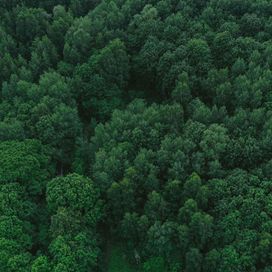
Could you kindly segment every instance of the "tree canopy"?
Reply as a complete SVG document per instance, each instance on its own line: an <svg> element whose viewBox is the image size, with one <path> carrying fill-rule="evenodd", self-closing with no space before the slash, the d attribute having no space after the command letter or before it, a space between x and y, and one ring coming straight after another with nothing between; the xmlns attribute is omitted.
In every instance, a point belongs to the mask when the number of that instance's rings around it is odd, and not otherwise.
<svg viewBox="0 0 272 272"><path fill-rule="evenodd" d="M112 272L116 271L175 272L272 272L272 139L272 2L267 0L77 0L0 0L0 257L0 270L7 272Z"/></svg>

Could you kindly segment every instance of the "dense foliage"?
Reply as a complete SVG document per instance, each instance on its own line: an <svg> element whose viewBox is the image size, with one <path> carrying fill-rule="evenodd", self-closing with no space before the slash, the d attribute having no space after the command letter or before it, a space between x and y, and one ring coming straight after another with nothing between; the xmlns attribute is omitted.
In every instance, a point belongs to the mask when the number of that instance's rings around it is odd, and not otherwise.
<svg viewBox="0 0 272 272"><path fill-rule="evenodd" d="M272 272L272 33L272 2L267 0L90 0L0 0L0 260L0 272L101 272L106 271L185 272Z"/></svg>

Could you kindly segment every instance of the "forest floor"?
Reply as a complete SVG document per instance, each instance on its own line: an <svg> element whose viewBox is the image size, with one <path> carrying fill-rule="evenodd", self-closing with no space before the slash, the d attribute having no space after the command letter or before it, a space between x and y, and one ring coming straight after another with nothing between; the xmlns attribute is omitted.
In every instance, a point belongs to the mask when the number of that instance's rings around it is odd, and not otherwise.
<svg viewBox="0 0 272 272"><path fill-rule="evenodd" d="M137 269L132 267L128 262L125 255L121 245L118 245L114 244L113 246L112 244L109 250L110 250L108 265L108 272L141 272Z"/></svg>

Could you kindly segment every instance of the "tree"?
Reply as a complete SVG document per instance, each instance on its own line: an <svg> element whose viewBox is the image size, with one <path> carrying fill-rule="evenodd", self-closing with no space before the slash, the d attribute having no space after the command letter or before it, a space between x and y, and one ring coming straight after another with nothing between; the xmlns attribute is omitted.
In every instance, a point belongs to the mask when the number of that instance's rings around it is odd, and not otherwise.
<svg viewBox="0 0 272 272"><path fill-rule="evenodd" d="M4 216L17 216L20 218L29 218L29 216L33 214L33 208L34 208L30 201L27 199L27 195L24 186L21 185L15 182L11 183L9 183L1 185L0 188L0 214Z"/></svg>
<svg viewBox="0 0 272 272"><path fill-rule="evenodd" d="M208 245L213 235L213 219L210 215L198 212L192 216L192 217L191 221L189 225L190 234L192 241L198 248L202 248Z"/></svg>
<svg viewBox="0 0 272 272"><path fill-rule="evenodd" d="M200 146L206 159L206 163L208 164L208 173L209 175L214 177L219 176L219 178L222 174L221 170L222 166L223 156L227 149L227 146L230 140L228 135L227 133L227 129L223 127L216 124L213 124L205 131L203 135L203 139L200 143Z"/></svg>
<svg viewBox="0 0 272 272"><path fill-rule="evenodd" d="M140 247L145 241L146 237L146 233L150 224L148 219L145 215L141 216L135 213L126 213L121 223L121 235L125 240L129 248L134 250Z"/></svg>
<svg viewBox="0 0 272 272"><path fill-rule="evenodd" d="M244 14L242 18L241 19L241 27L243 34L248 35L254 35L259 32L260 32L262 27L262 23L260 19L261 18L258 18L256 14Z"/></svg>
<svg viewBox="0 0 272 272"><path fill-rule="evenodd" d="M11 53L4 53L0 60L0 64L1 70L0 83L2 83L9 80L12 74L12 72L16 71L16 65L15 61L10 54Z"/></svg>
<svg viewBox="0 0 272 272"><path fill-rule="evenodd" d="M26 50L25 46L29 45L36 37L40 37L44 35L46 33L46 29L48 24L48 21L50 16L42 9L30 8L22 7L18 6L15 10L15 22L16 32L14 33L17 40L22 43L23 47L22 48L22 53L26 55Z"/></svg>
<svg viewBox="0 0 272 272"><path fill-rule="evenodd" d="M75 15L80 16L81 16L89 12L89 10L93 9L99 2L98 0L90 0L92 1L84 0L82 1L74 0L69 1L71 2L70 5L71 9Z"/></svg>
<svg viewBox="0 0 272 272"><path fill-rule="evenodd" d="M58 61L58 56L57 51L55 47L51 41L49 40L47 36L42 36L44 37L35 39L32 45L31 59L29 64L30 66L31 71L32 69L33 78L37 80L42 73L46 71L50 68L55 68Z"/></svg>
<svg viewBox="0 0 272 272"><path fill-rule="evenodd" d="M193 173L188 180L184 183L183 190L184 199L188 199L196 197L200 189L201 185L201 180L199 176L195 173Z"/></svg>
<svg viewBox="0 0 272 272"><path fill-rule="evenodd" d="M8 240L13 240L23 249L30 249L32 245L31 237L30 236L27 232L27 224L26 224L20 220L15 216L1 216L0 218L0 222L1 238Z"/></svg>
<svg viewBox="0 0 272 272"><path fill-rule="evenodd" d="M0 147L0 179L2 183L18 182L22 185L26 186L27 190L30 194L34 195L41 192L44 188L46 179L50 176L51 172L49 160L49 150L38 141L34 140L26 140L22 142L12 141L1 142Z"/></svg>
<svg viewBox="0 0 272 272"><path fill-rule="evenodd" d="M104 122L108 118L113 109L120 107L124 93L122 93L127 84L128 76L128 57L125 50L124 44L119 40L114 40L107 46L91 56L88 62L80 66L76 69L72 86L80 108L80 111L85 118L94 118Z"/></svg>
<svg viewBox="0 0 272 272"><path fill-rule="evenodd" d="M68 165L71 161L71 158L74 154L74 150L75 146L76 138L79 133L79 122L77 113L76 109L74 109L60 103L59 107L55 108L55 112L45 116L41 116L39 120L36 124L36 130L38 135L42 142L46 144L50 144L55 150L55 156L56 160L60 163L60 174L64 174L64 167ZM46 105L40 104L40 110L42 106L50 106L50 101L44 101Z"/></svg>
<svg viewBox="0 0 272 272"><path fill-rule="evenodd" d="M30 127L33 137L40 139L43 143L51 146L54 151L54 158L58 164L58 171L62 174L71 165L71 161L74 155L76 144L76 138L81 134L81 127L77 111L68 85L64 78L57 73L53 72L44 74L40 79L38 87L38 90L35 90L35 96L30 93L30 96L35 99L33 107L30 111L31 118L30 123Z"/></svg>
<svg viewBox="0 0 272 272"><path fill-rule="evenodd" d="M150 220L151 222L160 221L164 221L166 217L167 211L168 213L167 204L164 200L160 195L160 194L154 191L148 195L148 199L145 205L145 213Z"/></svg>
<svg viewBox="0 0 272 272"><path fill-rule="evenodd" d="M168 99L173 91L181 74L185 71L186 73L189 69L188 64L183 60L186 59L186 49L183 45L173 50L167 50L162 56L159 61L157 69L157 75L156 79L157 83L157 88L160 92L160 96L164 99Z"/></svg>
<svg viewBox="0 0 272 272"><path fill-rule="evenodd" d="M99 199L99 193L92 182L88 179L76 174L71 174L65 177L59 177L52 180L48 183L47 188L47 201L49 210L54 214L59 207L68 208L75 212L80 212L82 217L83 222L87 223L90 226L95 226L100 219L102 214L101 211L101 202Z"/></svg>
<svg viewBox="0 0 272 272"><path fill-rule="evenodd" d="M135 50L141 48L144 44L148 36L152 36L156 37L159 33L161 29L162 25L158 17L158 12L156 8L150 4L146 4L138 15L137 13L130 23L128 28L129 46L129 47L134 49Z"/></svg>
<svg viewBox="0 0 272 272"><path fill-rule="evenodd" d="M184 204L184 206L180 208L178 216L180 224L181 223L189 224L190 220L191 221L193 214L197 212L198 210L197 204L195 200L191 199L188 199Z"/></svg>
<svg viewBox="0 0 272 272"><path fill-rule="evenodd" d="M195 72L201 76L207 73L211 65L211 52L207 42L201 39L193 39L188 42L187 47L187 55L189 64Z"/></svg>
<svg viewBox="0 0 272 272"><path fill-rule="evenodd" d="M83 272L88 271L90 268L94 270L97 265L97 260L99 252L94 239L90 239L85 233L80 233L72 239L67 238L62 236L58 236L52 243L49 248L50 252L53 257L53 270L51 271L58 272L62 271L77 272L75 271Z"/></svg>
<svg viewBox="0 0 272 272"><path fill-rule="evenodd" d="M206 155L208 159L219 159L221 154L225 151L227 145L229 140L229 138L227 134L227 129L219 126L215 124L213 125L212 125L204 132L203 139L200 144L200 146ZM216 143L215 145L213 144Z"/></svg>
<svg viewBox="0 0 272 272"><path fill-rule="evenodd" d="M165 268L164 259L160 257L154 257L145 262L143 266L144 272L161 272L165 271Z"/></svg>
<svg viewBox="0 0 272 272"><path fill-rule="evenodd" d="M45 256L40 256L36 258L33 262L31 268L31 272L50 272L51 270L51 266L49 261L47 257Z"/></svg>
<svg viewBox="0 0 272 272"><path fill-rule="evenodd" d="M222 260L219 266L218 270L223 272L224 271L229 272L234 270L232 269L240 270L240 262L239 257L235 249L231 246L227 247L225 247L221 252L221 256Z"/></svg>
<svg viewBox="0 0 272 272"><path fill-rule="evenodd" d="M212 268L215 272L219 266L220 260L220 254L217 249L212 249L214 250L209 251L205 257L204 264L204 271L210 271Z"/></svg>
<svg viewBox="0 0 272 272"><path fill-rule="evenodd" d="M187 252L186 257L186 271L191 272L195 271L197 272L201 271L202 260L203 258L200 252L197 248L192 248Z"/></svg>
<svg viewBox="0 0 272 272"><path fill-rule="evenodd" d="M235 57L232 49L234 44L234 40L230 32L225 31L217 34L214 39L212 47L212 52L214 56L214 59L216 59L216 64L219 68L226 67L227 67L233 64L234 57Z"/></svg>
<svg viewBox="0 0 272 272"><path fill-rule="evenodd" d="M0 140L3 141L17 140L21 140L21 141L25 139L25 133L23 125L23 123L15 119L8 120L8 119L0 123Z"/></svg>
<svg viewBox="0 0 272 272"><path fill-rule="evenodd" d="M96 231L96 226L102 217L102 204L99 198L99 193L92 182L88 179L76 174L71 174L65 177L59 177L52 180L48 183L47 190L47 202L51 217L51 235L53 239L49 247L50 252L53 257L53 271L87 271L90 267L93 268L97 266L97 259L99 254L99 250L97 246Z"/></svg>
<svg viewBox="0 0 272 272"><path fill-rule="evenodd" d="M53 12L53 20L52 24L50 24L48 32L48 35L50 39L54 44L58 50L58 52L60 55L63 51L65 40L65 35L67 32L70 26L72 25L73 19L72 15L68 12L66 11L64 6L59 5L54 7Z"/></svg>
<svg viewBox="0 0 272 272"><path fill-rule="evenodd" d="M177 232L177 227L176 223L172 222L168 222L162 223L158 221L156 223L149 228L147 235L147 240L146 249L150 256L160 256L162 257L169 262L173 259L175 259L177 251L177 245L175 244Z"/></svg>
<svg viewBox="0 0 272 272"><path fill-rule="evenodd" d="M178 82L175 88L172 93L172 97L176 102L181 103L185 108L191 100L192 99L190 87L189 82L189 78L187 73L183 72L179 78Z"/></svg>

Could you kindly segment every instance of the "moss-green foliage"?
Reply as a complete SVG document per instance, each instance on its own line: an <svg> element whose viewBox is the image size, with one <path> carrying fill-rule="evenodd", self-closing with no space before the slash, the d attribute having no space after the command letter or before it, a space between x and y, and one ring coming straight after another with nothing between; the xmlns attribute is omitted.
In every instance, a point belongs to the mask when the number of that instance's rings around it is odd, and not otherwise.
<svg viewBox="0 0 272 272"><path fill-rule="evenodd" d="M110 272L136 272L140 271L138 270L131 265L129 263L127 259L126 258L125 252L123 247L119 245L113 245L110 247L109 254L108 266L107 271Z"/></svg>
<svg viewBox="0 0 272 272"><path fill-rule="evenodd" d="M49 177L52 169L50 165L50 151L45 148L39 141L31 140L27 140L22 142L16 141L5 141L0 144L0 180L2 184L6 183L17 182L27 186L29 190L36 194L42 191L45 186L45 182Z"/></svg>
<svg viewBox="0 0 272 272"><path fill-rule="evenodd" d="M143 264L143 271L148 272L164 272L166 271L166 267L164 261L165 260L161 257L154 257L152 258L151 258Z"/></svg>
<svg viewBox="0 0 272 272"><path fill-rule="evenodd" d="M272 139L272 2L267 0L13 0L0 0L0 272L103 272L107 271L176 272L272 272ZM108 241L115 241L111 248Z"/></svg>

